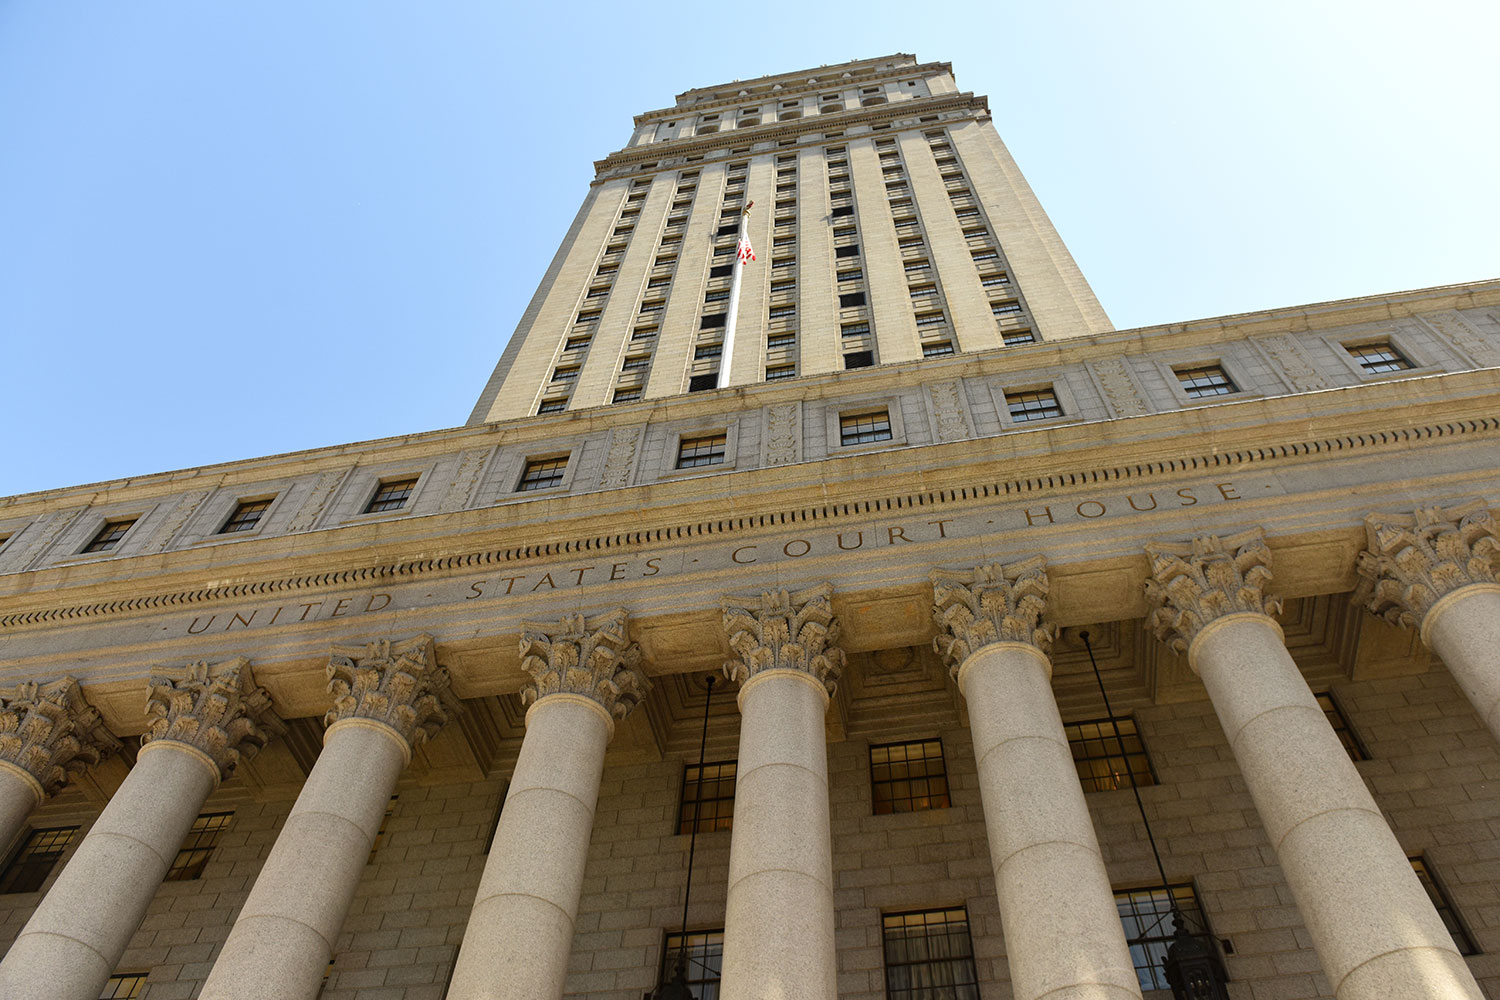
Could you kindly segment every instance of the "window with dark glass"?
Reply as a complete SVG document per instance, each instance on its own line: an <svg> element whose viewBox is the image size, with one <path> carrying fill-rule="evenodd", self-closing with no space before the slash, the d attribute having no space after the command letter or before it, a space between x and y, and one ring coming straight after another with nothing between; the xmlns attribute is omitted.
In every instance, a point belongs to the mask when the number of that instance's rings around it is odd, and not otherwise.
<svg viewBox="0 0 1500 1000"><path fill-rule="evenodd" d="M769 308L769 318L774 319L790 317L796 314L796 305L782 305Z"/></svg>
<svg viewBox="0 0 1500 1000"><path fill-rule="evenodd" d="M243 501L238 504L229 518L224 524L219 533L233 533L252 530L257 526L272 502L272 498L263 500Z"/></svg>
<svg viewBox="0 0 1500 1000"><path fill-rule="evenodd" d="M1170 886L1169 891L1162 888L1116 891L1114 897L1141 990L1170 990L1162 964L1176 927L1171 905L1174 898L1178 909L1186 918L1186 924L1212 953L1216 947L1211 935L1204 930L1207 925L1192 885L1183 883Z"/></svg>
<svg viewBox="0 0 1500 1000"><path fill-rule="evenodd" d="M916 315L916 326L921 327L939 325L945 322L945 315L940 311L936 312L920 313Z"/></svg>
<svg viewBox="0 0 1500 1000"><path fill-rule="evenodd" d="M1230 394L1238 391L1237 387L1220 365L1203 365L1189 368L1175 369L1174 371L1184 392L1191 398L1202 398Z"/></svg>
<svg viewBox="0 0 1500 1000"><path fill-rule="evenodd" d="M1371 373L1379 373L1413 369L1414 365L1387 341L1347 346L1347 350L1364 371Z"/></svg>
<svg viewBox="0 0 1500 1000"><path fill-rule="evenodd" d="M679 951L683 952L686 983L696 1000L718 1000L723 948L723 930L690 931L686 936L679 933L667 933L660 973L661 981L665 981L675 969Z"/></svg>
<svg viewBox="0 0 1500 1000"><path fill-rule="evenodd" d="M418 480L414 478L395 480L381 483L365 508L365 513L390 511L403 508L413 492Z"/></svg>
<svg viewBox="0 0 1500 1000"><path fill-rule="evenodd" d="M731 760L687 766L684 771L679 813L678 834L687 834L693 832L695 825L698 832L730 830L732 823L737 763Z"/></svg>
<svg viewBox="0 0 1500 1000"><path fill-rule="evenodd" d="M709 275L710 278L731 276L733 269L733 264L726 265L717 265L710 268Z"/></svg>
<svg viewBox="0 0 1500 1000"><path fill-rule="evenodd" d="M631 371L641 371L649 368L651 359L649 355L637 355L625 358L622 363L621 369L626 372Z"/></svg>
<svg viewBox="0 0 1500 1000"><path fill-rule="evenodd" d="M83 549L84 553L104 552L113 550L129 530L136 522L135 518L106 521L92 539Z"/></svg>
<svg viewBox="0 0 1500 1000"><path fill-rule="evenodd" d="M1085 792L1117 790L1130 787L1132 774L1138 786L1148 786L1156 783L1134 719L1130 717L1091 720L1065 725L1065 730L1081 784Z"/></svg>
<svg viewBox="0 0 1500 1000"><path fill-rule="evenodd" d="M879 815L947 808L951 805L941 740L933 739L870 746L873 813Z"/></svg>
<svg viewBox="0 0 1500 1000"><path fill-rule="evenodd" d="M882 408L878 410L840 415L840 443L847 446L888 440L892 440L892 429L888 409Z"/></svg>
<svg viewBox="0 0 1500 1000"><path fill-rule="evenodd" d="M724 463L727 445L727 433L717 433L702 436L684 437L680 440L676 465L678 469L692 468Z"/></svg>
<svg viewBox="0 0 1500 1000"><path fill-rule="evenodd" d="M537 414L546 414L565 411L567 400L563 399L552 399L548 400L542 400L539 404Z"/></svg>
<svg viewBox="0 0 1500 1000"><path fill-rule="evenodd" d="M1330 692L1315 693L1315 698L1351 759L1356 761L1368 759L1368 755L1349 723L1341 708Z"/></svg>
<svg viewBox="0 0 1500 1000"><path fill-rule="evenodd" d="M863 275L861 269L856 269L840 271L836 274L837 281L841 283L855 281L862 279Z"/></svg>
<svg viewBox="0 0 1500 1000"><path fill-rule="evenodd" d="M1435 877L1424 854L1409 856L1409 861L1443 922L1450 934L1456 947L1461 955L1474 955L1480 953L1478 947L1460 919L1446 893Z"/></svg>
<svg viewBox="0 0 1500 1000"><path fill-rule="evenodd" d="M718 372L711 372L702 374L690 376L689 380L688 391L693 392L712 390L717 388L718 380Z"/></svg>
<svg viewBox="0 0 1500 1000"><path fill-rule="evenodd" d="M149 975L147 971L112 974L108 979L100 996L100 1000L134 1000L143 996Z"/></svg>
<svg viewBox="0 0 1500 1000"><path fill-rule="evenodd" d="M1024 422L1040 420L1061 416L1062 409L1053 389L1049 387L1040 389L1005 393L1005 397L1011 419L1017 422Z"/></svg>
<svg viewBox="0 0 1500 1000"><path fill-rule="evenodd" d="M948 909L882 915L883 945L887 1000L979 1000L978 978L966 908Z"/></svg>
<svg viewBox="0 0 1500 1000"><path fill-rule="evenodd" d="M562 483L568 462L568 456L528 459L516 489L521 492L545 489L557 486Z"/></svg>
<svg viewBox="0 0 1500 1000"><path fill-rule="evenodd" d="M835 247L835 258L845 258L854 257L859 255L859 249L858 245L852 245L848 246Z"/></svg>
<svg viewBox="0 0 1500 1000"><path fill-rule="evenodd" d="M874 366L874 354L872 350L858 350L844 353L844 365L846 370L856 369Z"/></svg>
<svg viewBox="0 0 1500 1000"><path fill-rule="evenodd" d="M201 814L194 821L163 881L189 881L201 877L222 833L228 826L233 816L232 812Z"/></svg>
<svg viewBox="0 0 1500 1000"><path fill-rule="evenodd" d="M78 830L77 826L32 830L0 876L0 894L33 892L39 889L72 842Z"/></svg>
<svg viewBox="0 0 1500 1000"><path fill-rule="evenodd" d="M716 329L725 327L727 322L727 313L712 313L701 317L700 322L700 330Z"/></svg>

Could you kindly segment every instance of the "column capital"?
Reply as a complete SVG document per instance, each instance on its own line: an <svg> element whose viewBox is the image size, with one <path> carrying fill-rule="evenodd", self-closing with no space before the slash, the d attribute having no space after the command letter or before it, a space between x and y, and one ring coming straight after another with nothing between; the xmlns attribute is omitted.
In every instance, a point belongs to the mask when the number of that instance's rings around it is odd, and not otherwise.
<svg viewBox="0 0 1500 1000"><path fill-rule="evenodd" d="M352 719L364 720L387 727L404 742L408 751L435 735L448 720L450 712L458 707L450 692L448 671L437 664L433 637L423 634L402 640L378 639L363 645L334 645L325 671L334 706L325 714L325 726Z"/></svg>
<svg viewBox="0 0 1500 1000"><path fill-rule="evenodd" d="M1148 621L1159 637L1180 652L1186 652L1202 629L1215 620L1233 614L1273 615L1281 610L1281 600L1265 596L1264 589L1271 579L1270 554L1259 527L1228 536L1203 535L1186 542L1157 542L1146 545L1151 574L1146 583L1146 597L1154 607Z"/></svg>
<svg viewBox="0 0 1500 1000"><path fill-rule="evenodd" d="M18 767L35 779L44 796L54 794L73 777L118 751L121 744L103 725L98 712L83 699L77 679L64 677L44 684L30 680L0 691L0 759Z"/></svg>
<svg viewBox="0 0 1500 1000"><path fill-rule="evenodd" d="M286 729L273 710L268 692L254 683L248 658L239 657L213 665L201 660L179 667L157 667L151 672L146 710L148 717L147 729L141 740L143 747L155 741L171 741L191 747L213 763L221 779L231 776L241 757L251 756Z"/></svg>
<svg viewBox="0 0 1500 1000"><path fill-rule="evenodd" d="M1485 501L1473 499L1448 506L1418 507L1410 513L1369 513L1365 518L1367 548L1358 557L1357 568L1362 580L1355 597L1372 613L1395 625L1419 626L1434 604L1449 593L1473 584L1496 584L1500 552L1500 533Z"/></svg>
<svg viewBox="0 0 1500 1000"><path fill-rule="evenodd" d="M1044 556L1039 555L1012 563L982 565L966 573L935 569L929 574L933 589L932 617L940 633L934 638L934 648L956 678L962 662L981 647L1003 641L1027 643L1049 656L1051 644L1051 627L1041 623L1050 587Z"/></svg>
<svg viewBox="0 0 1500 1000"><path fill-rule="evenodd" d="M727 596L722 598L723 626L730 648L738 656L724 665L725 677L742 684L765 670L790 669L810 675L832 694L844 667L844 653L836 644L841 628L831 606L832 586L826 583L794 592L783 590L762 593L757 596Z"/></svg>
<svg viewBox="0 0 1500 1000"><path fill-rule="evenodd" d="M529 705L555 693L583 696L597 703L612 720L623 720L643 698L650 685L640 668L641 652L639 645L629 640L627 632L628 614L622 607L599 615L568 614L553 622L523 622L519 649L523 667L533 680L521 690L522 703Z"/></svg>

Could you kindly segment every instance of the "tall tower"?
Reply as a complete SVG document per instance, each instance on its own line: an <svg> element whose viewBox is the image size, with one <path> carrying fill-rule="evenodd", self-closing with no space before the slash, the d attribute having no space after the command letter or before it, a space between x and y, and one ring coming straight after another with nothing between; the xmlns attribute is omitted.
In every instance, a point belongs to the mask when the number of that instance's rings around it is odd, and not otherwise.
<svg viewBox="0 0 1500 1000"><path fill-rule="evenodd" d="M630 144L600 161L586 199L469 419L470 424L714 389L726 363L730 386L1110 331L1109 320L994 129L984 97L958 91L949 63L919 63L912 55L894 55L687 91L669 108L638 115ZM724 330L740 215L753 203L747 230L759 260L745 269L732 358L725 358Z"/></svg>

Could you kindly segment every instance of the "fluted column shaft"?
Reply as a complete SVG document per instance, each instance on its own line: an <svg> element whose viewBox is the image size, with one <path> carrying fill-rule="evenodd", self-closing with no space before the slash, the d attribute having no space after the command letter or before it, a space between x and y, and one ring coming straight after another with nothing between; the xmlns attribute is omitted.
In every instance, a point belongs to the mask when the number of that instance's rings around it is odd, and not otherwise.
<svg viewBox="0 0 1500 1000"><path fill-rule="evenodd" d="M996 642L970 654L958 671L958 682L967 704L1012 986L1015 1000L1139 1000L1141 995L1097 839L1050 683L1051 663L1038 647L1025 642Z"/></svg>
<svg viewBox="0 0 1500 1000"><path fill-rule="evenodd" d="M837 995L830 820L824 716L830 699L823 683L804 671L779 669L758 673L743 683L739 696L741 725L725 921L721 990L722 1000L833 1000Z"/></svg>
<svg viewBox="0 0 1500 1000"><path fill-rule="evenodd" d="M210 757L186 744L165 740L148 743L128 775L0 963L0 995L9 1000L96 1000L126 949L202 805L219 780L217 769Z"/></svg>
<svg viewBox="0 0 1500 1000"><path fill-rule="evenodd" d="M1500 584L1478 583L1453 591L1438 600L1426 614L1421 624L1421 635L1426 645L1443 661L1495 738L1500 742Z"/></svg>
<svg viewBox="0 0 1500 1000"><path fill-rule="evenodd" d="M1205 686L1338 1000L1479 1000L1483 996L1397 841L1285 647L1280 627L1265 614L1241 613L1215 619L1198 634L1190 649L1190 660Z"/></svg>

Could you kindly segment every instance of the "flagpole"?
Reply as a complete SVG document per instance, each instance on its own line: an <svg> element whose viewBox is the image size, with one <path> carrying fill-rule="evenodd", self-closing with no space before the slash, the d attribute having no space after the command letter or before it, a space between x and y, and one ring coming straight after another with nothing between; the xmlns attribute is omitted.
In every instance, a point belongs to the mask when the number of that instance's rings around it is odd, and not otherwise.
<svg viewBox="0 0 1500 1000"><path fill-rule="evenodd" d="M725 330L722 345L721 360L716 388L725 388L728 384L733 353L734 338L741 290L742 275L745 263L741 249L745 244L748 236L748 220L753 201L746 205L740 219Z"/></svg>

